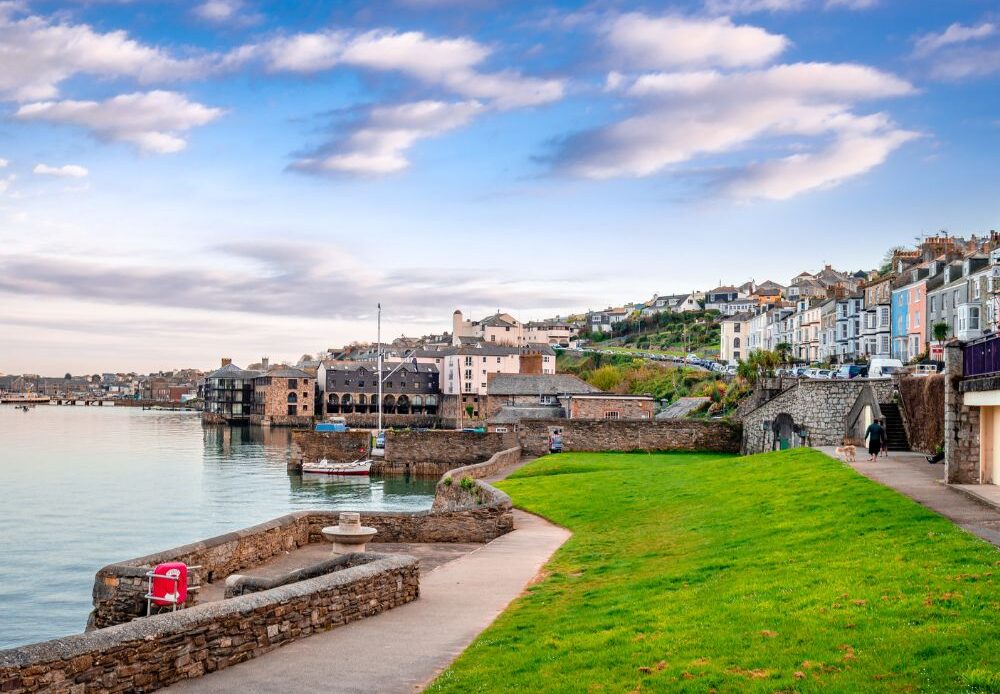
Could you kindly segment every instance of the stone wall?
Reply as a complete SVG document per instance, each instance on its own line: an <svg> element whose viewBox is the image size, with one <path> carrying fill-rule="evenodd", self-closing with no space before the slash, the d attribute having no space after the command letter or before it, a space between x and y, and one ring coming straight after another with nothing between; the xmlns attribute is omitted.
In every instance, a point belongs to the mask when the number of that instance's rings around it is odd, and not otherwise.
<svg viewBox="0 0 1000 694"><path fill-rule="evenodd" d="M415 414L383 414L382 421L384 428L393 427L436 428L440 426L440 421L437 415ZM342 415L349 427L356 428L376 429L378 424L378 418L377 414L348 413Z"/></svg>
<svg viewBox="0 0 1000 694"><path fill-rule="evenodd" d="M454 468L487 460L506 447L502 435L495 433L485 433L446 430L418 431L390 431L386 433L385 455L374 470L379 474L418 474L438 477Z"/></svg>
<svg viewBox="0 0 1000 694"><path fill-rule="evenodd" d="M13 694L40 692L94 693L147 692L254 658L295 640L382 612L416 599L419 594L419 563L412 556L368 554L364 564L272 589L147 618L96 631L0 652L0 691Z"/></svg>
<svg viewBox="0 0 1000 694"><path fill-rule="evenodd" d="M691 451L738 452L740 447L740 425L726 420L673 420L651 421L608 420L573 420L555 419L533 420L524 419L519 423L517 437L523 452L533 455L543 455L549 453L549 435L551 428L562 429L563 451Z"/></svg>
<svg viewBox="0 0 1000 694"><path fill-rule="evenodd" d="M371 436L368 431L318 432L310 430L294 430L292 434L292 452L289 462L289 469L301 469L302 462L315 462L325 458L330 461L340 463L351 462L370 455Z"/></svg>
<svg viewBox="0 0 1000 694"><path fill-rule="evenodd" d="M962 344L957 342L945 345L944 395L945 399L944 414L945 482L953 484L981 484L980 447L980 408L964 405L964 389L968 385L963 379L964 354Z"/></svg>
<svg viewBox="0 0 1000 694"><path fill-rule="evenodd" d="M801 379L795 386L782 392L774 398L743 415L743 439L742 452L747 455L771 450L776 445L772 432L763 430L763 423L775 421L780 414L788 414L797 425L804 426L808 433L807 445L821 446L840 446L849 432L849 424L846 419L864 389L870 386L874 391L876 401L880 403L893 402L893 382L888 379L819 380Z"/></svg>
<svg viewBox="0 0 1000 694"><path fill-rule="evenodd" d="M619 419L643 420L653 420L655 409L655 400L651 397L616 397L612 396L598 397L589 395L584 397L571 395L568 399L568 414L570 419L606 419L609 412L616 412Z"/></svg>
<svg viewBox="0 0 1000 694"><path fill-rule="evenodd" d="M457 511L474 508L484 504L493 505L502 505L510 503L509 497L495 488L481 481L488 478L497 476L521 460L521 449L516 447L499 452L485 462L458 468L444 475L438 483L432 509L436 511Z"/></svg>

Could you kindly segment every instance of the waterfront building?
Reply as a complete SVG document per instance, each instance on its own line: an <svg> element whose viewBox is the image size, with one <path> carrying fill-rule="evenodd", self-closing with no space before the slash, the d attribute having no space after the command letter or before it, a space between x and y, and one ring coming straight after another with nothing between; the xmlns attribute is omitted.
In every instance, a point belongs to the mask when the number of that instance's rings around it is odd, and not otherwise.
<svg viewBox="0 0 1000 694"><path fill-rule="evenodd" d="M720 321L720 360L728 364L734 364L747 356L749 351L747 339L751 316L748 312L734 315L727 316Z"/></svg>
<svg viewBox="0 0 1000 694"><path fill-rule="evenodd" d="M384 415L417 415L434 416L438 414L441 391L440 386L440 374L438 366L415 359L407 362L388 362L383 364L382 411ZM374 414L378 413L378 385L379 375L377 366L369 362L360 363L324 362L319 367L317 375L323 412L331 415Z"/></svg>
<svg viewBox="0 0 1000 694"><path fill-rule="evenodd" d="M253 410L254 400L254 379L261 373L242 369L224 357L221 368L209 374L206 378L204 393L204 406L203 419L208 422L223 423L248 423Z"/></svg>
<svg viewBox="0 0 1000 694"><path fill-rule="evenodd" d="M869 358L889 358L891 354L892 326L892 286L896 273L889 272L872 278L863 286L863 317L860 330L859 355Z"/></svg>
<svg viewBox="0 0 1000 694"><path fill-rule="evenodd" d="M315 383L311 376L301 369L281 366L269 370L253 378L254 399L250 423L265 426L310 426L316 413L314 404L316 392Z"/></svg>

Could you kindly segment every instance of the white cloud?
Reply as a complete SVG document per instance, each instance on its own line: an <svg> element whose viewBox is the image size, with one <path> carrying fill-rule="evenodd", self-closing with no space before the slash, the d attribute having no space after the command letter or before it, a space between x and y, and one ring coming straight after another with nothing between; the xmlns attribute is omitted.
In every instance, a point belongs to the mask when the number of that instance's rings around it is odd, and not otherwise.
<svg viewBox="0 0 1000 694"><path fill-rule="evenodd" d="M0 158L0 168L6 168L9 164L9 160L2 158Z"/></svg>
<svg viewBox="0 0 1000 694"><path fill-rule="evenodd" d="M650 73L618 81L618 90L637 101L636 114L606 126L571 136L557 150L554 163L560 170L592 179L652 176L700 158L734 154L749 147L773 142L808 150L815 139L834 139L834 145L824 152L805 153L756 165L744 173L739 186L733 181L726 192L780 199L808 190L833 185L870 169L915 135L899 129L885 113L859 115L852 110L858 102L912 94L915 90L907 81L861 64L800 63L731 72L716 70ZM796 184L786 172L798 174L807 168L811 173Z"/></svg>
<svg viewBox="0 0 1000 694"><path fill-rule="evenodd" d="M475 101L452 103L436 101L422 101L392 106L378 106L371 109L364 119L348 136L326 148L331 151L298 160L293 167L312 172L363 175L383 175L401 171L410 165L403 154L417 142L465 125L483 110L483 105Z"/></svg>
<svg viewBox="0 0 1000 694"><path fill-rule="evenodd" d="M879 4L879 0L826 0L825 5L827 9L839 8L843 8L851 10L862 10L874 8Z"/></svg>
<svg viewBox="0 0 1000 694"><path fill-rule="evenodd" d="M16 177L13 173L5 177L0 178L0 195L5 194L9 189L16 179Z"/></svg>
<svg viewBox="0 0 1000 694"><path fill-rule="evenodd" d="M193 11L195 15L204 20L209 22L218 23L230 21L236 18L243 5L242 0L209 0L196 6Z"/></svg>
<svg viewBox="0 0 1000 694"><path fill-rule="evenodd" d="M89 173L88 169L79 165L68 164L56 167L43 164L38 164L33 168L33 173L40 175L44 175L67 178L81 178L86 177Z"/></svg>
<svg viewBox="0 0 1000 694"><path fill-rule="evenodd" d="M488 48L468 38L434 38L417 31L401 32L386 30L375 30L357 34L341 31L298 34L239 49L230 55L229 62L242 62L255 58L262 58L268 70L275 71L310 73L327 70L342 65L380 71L395 71L407 74L429 85L438 86L465 98L490 100L496 108L514 108L548 103L562 98L565 86L561 80L527 77L516 71L484 72L477 68L491 54Z"/></svg>
<svg viewBox="0 0 1000 694"><path fill-rule="evenodd" d="M186 147L185 134L192 128L208 124L222 115L223 110L190 101L182 94L166 91L152 91L120 95L100 102L71 100L39 102L22 105L15 113L15 117L24 120L40 120L49 122L77 125L88 129L101 139L129 142L144 151L154 153L174 153Z"/></svg>
<svg viewBox="0 0 1000 694"><path fill-rule="evenodd" d="M993 23L985 22L975 26L966 26L959 23L952 23L945 31L938 33L929 33L918 38L915 42L915 52L919 55L927 55L948 46L986 38L995 35L997 27Z"/></svg>
<svg viewBox="0 0 1000 694"><path fill-rule="evenodd" d="M769 62L787 48L789 42L787 38L750 25L736 25L727 17L711 19L686 18L679 16L654 17L639 13L630 13L615 18L607 29L607 39L617 59L635 69L669 69L714 66L726 68L761 65Z"/></svg>
<svg viewBox="0 0 1000 694"><path fill-rule="evenodd" d="M21 101L51 99L57 96L62 82L78 74L89 74L104 77L130 77L144 83L190 78L202 74L206 68L202 60L194 59L178 59L159 49L131 39L125 31L99 32L84 24L55 23L38 16L19 17L17 5L0 2L0 53L2 65L0 72L0 97Z"/></svg>
<svg viewBox="0 0 1000 694"><path fill-rule="evenodd" d="M869 134L850 134L835 140L831 146L817 152L798 154L748 167L724 188L730 196L742 199L761 198L775 200L784 200L808 191L833 187L849 179L864 173L885 162L889 155L903 144L917 137L917 133L900 130L889 130L884 132Z"/></svg>
<svg viewBox="0 0 1000 694"><path fill-rule="evenodd" d="M786 11L802 9L804 5L804 0L706 0L705 6L707 11L714 14L746 14L758 12L767 12Z"/></svg>

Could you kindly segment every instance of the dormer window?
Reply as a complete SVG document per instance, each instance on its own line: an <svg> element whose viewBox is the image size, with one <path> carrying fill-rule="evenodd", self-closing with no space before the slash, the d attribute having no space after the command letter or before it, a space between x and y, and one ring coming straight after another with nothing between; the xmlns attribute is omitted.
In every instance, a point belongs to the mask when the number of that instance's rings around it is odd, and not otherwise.
<svg viewBox="0 0 1000 694"><path fill-rule="evenodd" d="M951 281L951 267L946 267L944 273L944 284L949 284Z"/></svg>
<svg viewBox="0 0 1000 694"><path fill-rule="evenodd" d="M971 261L967 259L963 263L963 276L969 276L971 269Z"/></svg>

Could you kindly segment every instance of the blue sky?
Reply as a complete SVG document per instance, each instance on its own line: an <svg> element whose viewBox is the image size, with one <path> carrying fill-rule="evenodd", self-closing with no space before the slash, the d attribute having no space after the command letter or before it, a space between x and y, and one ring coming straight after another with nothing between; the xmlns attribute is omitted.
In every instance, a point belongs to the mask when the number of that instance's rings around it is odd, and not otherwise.
<svg viewBox="0 0 1000 694"><path fill-rule="evenodd" d="M0 372L57 372L209 366L224 354L244 363L267 353L275 360L374 336L373 307L382 301L387 335L443 331L454 307L474 315L502 308L529 320L752 278L781 281L826 262L848 270L876 267L886 248L941 229L964 235L988 233L1000 210L995 171L1000 142L1000 8L984 0L704 0L670 3L561 3L437 0L271 3L252 0L23 2L0 4Z"/></svg>

